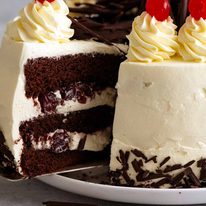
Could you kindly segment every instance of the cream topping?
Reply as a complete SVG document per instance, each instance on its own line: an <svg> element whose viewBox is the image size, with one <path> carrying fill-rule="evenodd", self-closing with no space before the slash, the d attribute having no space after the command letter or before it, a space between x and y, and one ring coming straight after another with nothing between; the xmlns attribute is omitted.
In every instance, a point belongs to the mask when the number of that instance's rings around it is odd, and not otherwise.
<svg viewBox="0 0 206 206"><path fill-rule="evenodd" d="M8 25L6 33L11 39L20 42L38 42L42 43L47 42L57 42L61 43L68 42L73 35L74 34L74 30L70 28L71 24L70 19L66 16L69 14L69 10L66 4L63 0L56 0L50 4L47 0L42 5L39 1L34 1L23 8L20 12L19 16L17 17L11 22Z"/></svg>
<svg viewBox="0 0 206 206"><path fill-rule="evenodd" d="M189 16L186 21L186 22L181 28L178 35L178 40L180 44L179 50L179 54L183 57L183 59L187 61L206 62L206 22L204 19L196 20L190 16Z"/></svg>
<svg viewBox="0 0 206 206"><path fill-rule="evenodd" d="M157 21L155 17L151 17L147 12L143 12L140 16L136 17L133 23L132 30L128 37L130 44L129 50L127 55L128 61L135 62L148 62L168 60L171 56L175 55L178 49L177 36L177 32L175 31L176 27L173 23L173 21L169 16L167 20L161 22Z"/></svg>

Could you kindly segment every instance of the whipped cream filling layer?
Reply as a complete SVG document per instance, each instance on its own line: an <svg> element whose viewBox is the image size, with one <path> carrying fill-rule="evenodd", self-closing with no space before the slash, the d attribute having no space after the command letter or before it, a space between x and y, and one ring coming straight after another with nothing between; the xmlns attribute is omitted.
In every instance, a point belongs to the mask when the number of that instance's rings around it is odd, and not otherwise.
<svg viewBox="0 0 206 206"><path fill-rule="evenodd" d="M56 106L57 107L52 109L54 110L48 111L47 110L47 105L45 104L51 104L48 99L45 103L43 99L40 103L38 98L35 99L34 102L35 107L33 109L33 115L31 112L31 118L36 117L40 115L44 115L41 110L44 110L46 114L51 113L63 114L65 113L90 109L99 106L108 105L106 106L114 107L116 98L116 89L109 87L105 88L107 89L97 91L93 93L92 97L86 96L80 98L84 98L84 101L82 102L78 100L78 97L74 97L70 100L62 100L62 97L59 90L52 94L54 94L53 101L51 98L50 102L55 101ZM28 99L28 103L30 102L31 104L31 99ZM25 120L29 118L27 116Z"/></svg>
<svg viewBox="0 0 206 206"><path fill-rule="evenodd" d="M65 131L61 129L57 129L57 130L51 133L48 133L45 141L45 137L39 137L39 141L37 142L33 140L32 145L35 150L41 150L50 149L57 153L60 153L69 150L75 150L96 151L101 151L110 143L111 139L111 127L108 127L108 128L89 134L73 132ZM60 135L64 134L64 136Z"/></svg>
<svg viewBox="0 0 206 206"><path fill-rule="evenodd" d="M108 88L98 92L95 92L95 97L91 99L92 98L87 97L86 99L86 103L84 104L81 103L74 99L75 100L71 100L65 101L66 102L62 105L57 106L56 111L61 114L61 113L65 113L67 111L71 112L76 111L84 110L93 108L98 106L105 105L112 107L116 106L115 105L116 97L116 90L113 88L108 87Z"/></svg>

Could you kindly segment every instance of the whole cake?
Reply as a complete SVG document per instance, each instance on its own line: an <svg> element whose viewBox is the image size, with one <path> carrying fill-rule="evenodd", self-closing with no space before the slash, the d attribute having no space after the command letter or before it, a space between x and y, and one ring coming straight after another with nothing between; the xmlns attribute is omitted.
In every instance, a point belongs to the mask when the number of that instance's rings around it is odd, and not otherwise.
<svg viewBox="0 0 206 206"><path fill-rule="evenodd" d="M131 34L128 37L130 44L127 59L120 67L119 77L117 85L118 93L115 116L113 133L114 139L112 145L112 151L110 167L113 184L143 187L164 188L204 187L206 179L206 129L205 125L206 119L206 30L206 12L202 10L200 1L191 0L189 4L189 10L191 15L187 18L186 22L180 29L178 35L172 20L169 16L170 10L170 6L168 1L162 0L156 1L152 0L148 0L146 6L146 11L144 12L134 20Z"/></svg>
<svg viewBox="0 0 206 206"><path fill-rule="evenodd" d="M69 11L68 7L63 0L35 0L30 3L21 11L19 16L9 23L3 39L0 51L0 62L1 66L0 73L1 78L0 85L0 114L1 148L0 156L1 160L1 166L7 171L10 169L15 169L22 175L28 177L54 172L60 171L71 165L95 158L108 146L111 140L111 129L113 121L114 107L116 96L116 91L114 87L116 83L118 74L119 66L124 57L119 47L91 40L79 40L71 39L76 31L70 27L72 23L69 17Z"/></svg>

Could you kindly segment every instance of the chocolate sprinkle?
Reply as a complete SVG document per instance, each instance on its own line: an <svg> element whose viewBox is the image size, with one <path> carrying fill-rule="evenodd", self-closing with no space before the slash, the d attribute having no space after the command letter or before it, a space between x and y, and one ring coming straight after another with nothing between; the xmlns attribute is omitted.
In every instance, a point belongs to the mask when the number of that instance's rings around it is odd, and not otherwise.
<svg viewBox="0 0 206 206"><path fill-rule="evenodd" d="M174 177L172 181L172 183L174 186L178 185L179 182L181 182L184 176L184 172L181 172L181 173Z"/></svg>
<svg viewBox="0 0 206 206"><path fill-rule="evenodd" d="M182 167L186 168L189 167L195 163L195 160L193 160L189 162Z"/></svg>
<svg viewBox="0 0 206 206"><path fill-rule="evenodd" d="M197 162L197 167L204 167L206 164L206 159L202 159Z"/></svg>
<svg viewBox="0 0 206 206"><path fill-rule="evenodd" d="M206 181L206 165L202 167L200 171L200 180L202 181Z"/></svg>
<svg viewBox="0 0 206 206"><path fill-rule="evenodd" d="M141 170L142 165L136 160L136 159L132 161L132 165L135 171L136 172L140 172Z"/></svg>
<svg viewBox="0 0 206 206"><path fill-rule="evenodd" d="M154 156L149 159L144 162L147 163L149 162L152 161L155 163L157 163L157 156Z"/></svg>
<svg viewBox="0 0 206 206"><path fill-rule="evenodd" d="M164 184L168 184L170 181L171 180L167 177L165 178L164 178L159 181L155 183L152 183L152 187L157 188L158 188L164 185Z"/></svg>
<svg viewBox="0 0 206 206"><path fill-rule="evenodd" d="M120 159L122 163L124 169L125 168L126 169L127 168L128 170L128 162L129 154L131 153L127 152L125 153L121 150L119 151L120 155Z"/></svg>
<svg viewBox="0 0 206 206"><path fill-rule="evenodd" d="M183 168L182 167L182 165L180 164L176 164L172 166L167 165L164 171L166 173L176 170Z"/></svg>
<svg viewBox="0 0 206 206"><path fill-rule="evenodd" d="M140 157L144 159L146 162L147 158L144 154L144 153L136 149L135 150L131 150L131 151L136 157Z"/></svg>
<svg viewBox="0 0 206 206"><path fill-rule="evenodd" d="M82 151L84 149L87 138L86 135L80 140L78 147L78 149L76 150Z"/></svg>
<svg viewBox="0 0 206 206"><path fill-rule="evenodd" d="M185 175L187 175L190 179L194 185L195 186L200 187L201 185L200 181L198 179L195 175L191 168L190 167L188 168L184 171Z"/></svg>
<svg viewBox="0 0 206 206"><path fill-rule="evenodd" d="M84 30L89 33L93 36L100 40L101 41L109 45L111 45L113 44L102 36L94 32L87 27L82 24L81 23L70 16L67 17L72 21L73 25L74 24L83 30Z"/></svg>
<svg viewBox="0 0 206 206"><path fill-rule="evenodd" d="M168 157L167 157L160 163L160 167L161 167L167 163L170 159L169 155Z"/></svg>
<svg viewBox="0 0 206 206"><path fill-rule="evenodd" d="M127 184L132 186L133 184L134 186L134 180L130 179L130 178L126 171L123 171L122 175L124 179L127 183Z"/></svg>

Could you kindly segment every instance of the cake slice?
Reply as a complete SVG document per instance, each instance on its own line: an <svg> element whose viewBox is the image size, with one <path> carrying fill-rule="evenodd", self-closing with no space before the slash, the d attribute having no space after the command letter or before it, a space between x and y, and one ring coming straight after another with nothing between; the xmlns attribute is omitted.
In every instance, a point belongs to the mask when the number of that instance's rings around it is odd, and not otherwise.
<svg viewBox="0 0 206 206"><path fill-rule="evenodd" d="M19 17L10 22L5 33L0 51L0 62L1 66L0 73L1 78L0 85L0 94L1 94L0 105L1 153L0 154L2 167L8 169L14 169L23 176L30 177L64 170L68 166L96 158L109 144L111 140L111 129L113 121L115 98L116 100L116 91L114 87L116 83L120 63L123 58L122 52L117 47L98 42L91 40L84 41L78 40L70 40L75 31L70 28L71 22L67 16L69 12L67 5L61 0L40 1L40 0L28 4L20 13Z"/></svg>

